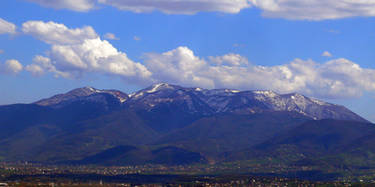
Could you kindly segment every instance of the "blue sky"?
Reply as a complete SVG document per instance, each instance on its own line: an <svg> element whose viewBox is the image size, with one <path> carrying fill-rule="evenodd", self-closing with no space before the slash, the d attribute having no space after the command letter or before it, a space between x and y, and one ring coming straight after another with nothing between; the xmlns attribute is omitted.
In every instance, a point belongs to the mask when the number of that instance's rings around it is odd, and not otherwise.
<svg viewBox="0 0 375 187"><path fill-rule="evenodd" d="M375 122L375 113L371 110L375 103L374 95L375 87L375 21L375 1L360 1L356 3L339 0L316 1L296 0L277 1L273 0L256 1L252 0L183 0L178 4L165 0L161 0L156 3L144 0L79 0L75 1L63 0L2 0L0 6L0 104L27 103L78 87L91 86L102 89L113 88L129 93L156 82L166 82L188 86L211 88L231 88L244 90L269 89L280 93L297 92L313 97L343 105ZM116 38L105 37L108 32Z"/></svg>

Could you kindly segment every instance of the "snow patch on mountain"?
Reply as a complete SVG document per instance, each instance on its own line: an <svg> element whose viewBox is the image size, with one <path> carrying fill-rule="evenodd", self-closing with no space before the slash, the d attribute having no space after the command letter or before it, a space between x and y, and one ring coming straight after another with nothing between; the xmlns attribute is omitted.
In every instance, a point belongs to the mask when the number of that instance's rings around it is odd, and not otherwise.
<svg viewBox="0 0 375 187"><path fill-rule="evenodd" d="M171 88L173 87L169 86L169 84L164 83L161 83L153 85L151 90L148 90L145 92L149 93L153 93L161 89Z"/></svg>
<svg viewBox="0 0 375 187"><path fill-rule="evenodd" d="M35 103L36 104L44 106L52 106L57 105L64 102L70 102L72 101L86 99L92 101L101 102L101 103L105 102L102 97L91 97L97 94L108 94L118 99L119 102L122 103L126 102L128 99L128 95L120 91L116 90L102 90L96 89L92 87L85 87L81 88L78 88L68 92L64 94L59 94L54 96L50 98L41 100Z"/></svg>
<svg viewBox="0 0 375 187"><path fill-rule="evenodd" d="M248 91L244 91L229 89L219 89L185 88L180 86L163 83L159 83L134 93L127 95L119 91L113 90L99 90L92 87L88 87L76 89L64 94L57 95L48 99L42 100L36 103L40 105L47 106L55 105L62 102L70 100L74 100L81 98L91 101L106 102L105 97L91 97L103 93L112 95L120 101L123 107L130 109L145 110L151 110L156 109L160 106L165 109L165 107L178 107L169 110L182 110L188 113L197 113L205 115L212 115L220 113L231 113L250 114L266 112L279 111L296 112L314 119L334 119L349 120L366 121L366 120L342 106L331 104L312 98L307 97L297 93L287 94L279 94L275 92L262 90Z"/></svg>
<svg viewBox="0 0 375 187"><path fill-rule="evenodd" d="M279 95L272 91L253 91L253 93L260 95L262 95L266 97L274 97Z"/></svg>

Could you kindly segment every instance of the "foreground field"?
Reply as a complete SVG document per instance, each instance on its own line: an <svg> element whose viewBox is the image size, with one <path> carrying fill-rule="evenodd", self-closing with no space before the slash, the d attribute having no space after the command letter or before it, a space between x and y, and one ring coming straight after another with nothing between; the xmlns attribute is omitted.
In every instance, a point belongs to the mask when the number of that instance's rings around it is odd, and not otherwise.
<svg viewBox="0 0 375 187"><path fill-rule="evenodd" d="M0 184L5 183L10 186L104 186L374 186L375 182L374 171L369 170L361 175L354 175L350 172L334 173L326 173L305 168L294 168L294 172L283 172L282 167L267 168L255 167L250 170L252 168L241 168L232 163L231 165L211 166L204 165L186 166L177 166L169 167L161 165L129 166L124 167L84 166L49 166L26 163L2 163L0 166ZM291 171L291 168L285 168L286 170ZM258 172L254 172L257 168ZM305 169L303 171L297 169Z"/></svg>

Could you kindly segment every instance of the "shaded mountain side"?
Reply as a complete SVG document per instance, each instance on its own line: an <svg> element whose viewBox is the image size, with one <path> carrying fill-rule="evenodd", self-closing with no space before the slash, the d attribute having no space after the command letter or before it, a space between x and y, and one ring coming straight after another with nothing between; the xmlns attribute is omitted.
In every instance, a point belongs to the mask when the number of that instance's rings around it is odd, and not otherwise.
<svg viewBox="0 0 375 187"><path fill-rule="evenodd" d="M357 166L358 168L367 169L375 169L375 133L372 132L367 135L363 137L359 138L354 141L353 141L346 145L339 148L339 152L342 154L339 154L338 158L333 155L327 158L331 158L330 160L337 165L343 165L343 164L351 166ZM336 159L332 159L332 157L334 158Z"/></svg>
<svg viewBox="0 0 375 187"><path fill-rule="evenodd" d="M96 154L89 156L77 161L71 161L67 163L71 164L75 164L82 165L90 164L107 165L111 165L111 163L122 162L120 161L127 162L134 162L134 161L128 158L126 158L126 154L129 154L130 151L134 151L138 149L137 147L133 146L127 146L121 145L123 146L118 146L111 148L105 150Z"/></svg>
<svg viewBox="0 0 375 187"><path fill-rule="evenodd" d="M4 158L14 160L30 160L37 151L37 147L42 146L47 143L56 136L67 134L77 131L78 124L83 121L96 118L102 115L108 114L117 110L108 111L101 103L95 102L75 101L70 103L70 104L60 108L52 108L45 106L33 105L35 104L0 106L0 151L1 149L0 155Z"/></svg>
<svg viewBox="0 0 375 187"><path fill-rule="evenodd" d="M184 104L181 105L173 103L166 103L168 104L163 104L156 107L148 111L144 110L136 110L137 115L141 117L151 128L160 133L164 134L175 130L180 129L189 125L193 122L205 116L200 113L187 113L185 110Z"/></svg>
<svg viewBox="0 0 375 187"><path fill-rule="evenodd" d="M81 121L95 118L101 115L107 114L122 109L119 107L114 107L109 109L108 106L100 102L92 101L77 100L75 101L69 102L69 104L63 106L56 109L54 108L32 104L20 104L14 105L0 106L0 139L8 137L35 125L55 125L59 127L67 130L75 126L75 124ZM103 99L109 99L106 102L110 103L113 98L103 95Z"/></svg>
<svg viewBox="0 0 375 187"><path fill-rule="evenodd" d="M158 138L159 134L146 125L141 118L138 117L135 113L128 111L120 111L91 120L84 121L78 124L73 128L49 139L50 140L41 146L35 149L39 151L34 155L33 159L39 161L58 161L83 158L88 155L94 154L114 146L123 145L143 145L152 142Z"/></svg>
<svg viewBox="0 0 375 187"><path fill-rule="evenodd" d="M364 154L368 151L374 152L369 145L373 144L370 137L375 136L375 125L373 124L349 121L329 120L321 120L319 121L309 121L298 126L290 130L273 137L260 144L253 146L252 148L221 155L223 157L228 161L261 159L266 158L277 160L286 163L306 163L310 162L315 164L322 163L330 164L329 162L337 163L343 160L342 156L346 155L346 159L358 157L353 153L359 153ZM331 161L337 159L337 162L333 162Z"/></svg>
<svg viewBox="0 0 375 187"><path fill-rule="evenodd" d="M166 135L159 139L155 144L173 145L214 157L223 152L244 149L260 143L276 135L295 127L301 123L305 122L311 119L297 113L285 112L265 112L267 113L248 115L240 115L226 114L203 118L195 122L189 126Z"/></svg>
<svg viewBox="0 0 375 187"><path fill-rule="evenodd" d="M90 156L78 161L72 161L69 163L84 165L88 164L101 165L133 165L152 164L175 165L184 165L198 163L206 163L206 159L198 153L193 152L183 149L175 147L167 147L155 148L143 147L139 148L132 146L118 146L103 151L97 154Z"/></svg>
<svg viewBox="0 0 375 187"><path fill-rule="evenodd" d="M37 105L19 104L14 105L0 106L0 140L10 137L19 132L23 130L38 124L48 123L51 119L49 115L52 111L51 109Z"/></svg>
<svg viewBox="0 0 375 187"><path fill-rule="evenodd" d="M0 157L5 158L8 160L16 161L19 160L30 160L36 153L35 147L36 148L43 145L49 141L52 137L62 132L62 131L59 127L52 125L43 124L41 125L34 125L30 127L25 128L25 129L6 138L2 138L0 141Z"/></svg>
<svg viewBox="0 0 375 187"><path fill-rule="evenodd" d="M94 119L102 115L110 114L117 111L122 109L118 106L116 106L112 108L108 108L109 106L100 102L92 101L77 100L61 108L55 109L52 115L57 116L53 119L58 119L57 123L58 123L60 127L64 128L66 130L73 129L76 125L74 124L87 120ZM114 98L109 97L110 100Z"/></svg>
<svg viewBox="0 0 375 187"><path fill-rule="evenodd" d="M345 151L356 152L360 152L363 150L371 150L375 151L375 133L369 133L369 135L367 135L355 140L356 141L351 142L345 146L340 149L342 151L347 150Z"/></svg>
<svg viewBox="0 0 375 187"><path fill-rule="evenodd" d="M318 121L310 121L303 124L289 131L285 132L279 136L273 138L255 147L258 149L266 150L273 149L277 146L282 145L294 145L301 149L318 151L321 152L329 152L340 151L340 147L341 148L363 137L367 136L371 134L375 134L375 125L368 123L355 122L351 121L329 120L322 120Z"/></svg>

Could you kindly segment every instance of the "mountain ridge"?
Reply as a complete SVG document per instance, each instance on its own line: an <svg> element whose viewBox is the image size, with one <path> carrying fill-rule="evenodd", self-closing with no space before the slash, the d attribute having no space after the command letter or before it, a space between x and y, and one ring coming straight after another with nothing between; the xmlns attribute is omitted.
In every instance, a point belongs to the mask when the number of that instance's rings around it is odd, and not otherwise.
<svg viewBox="0 0 375 187"><path fill-rule="evenodd" d="M43 99L34 103L35 104L43 106L60 107L61 103L73 101L89 99L94 100L102 100L100 102L105 103L104 99L98 97L108 95L118 100L118 104L127 108L143 107L143 109L150 110L161 103L171 103L175 101L179 101L185 103L188 112L193 112L209 115L220 113L244 113L248 114L269 111L294 111L317 120L326 119L331 119L352 120L365 122L369 121L349 110L343 106L329 103L313 98L307 97L299 93L279 94L273 91L267 90L259 90L243 91L231 89L204 89L196 87L187 88L181 86L164 83L158 83L145 88L131 94L127 94L117 90L102 90L89 87L78 88L63 94L59 94L46 99Z"/></svg>
<svg viewBox="0 0 375 187"><path fill-rule="evenodd" d="M124 102L129 98L128 95L120 91L116 90L103 90L90 87L86 86L88 87L77 88L70 91L64 94L58 94L51 97L50 98L42 99L38 101L33 103L38 105L45 106L55 106L63 102L72 101L78 100L83 97L87 97L98 94L108 94L118 99L120 103Z"/></svg>

